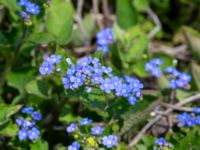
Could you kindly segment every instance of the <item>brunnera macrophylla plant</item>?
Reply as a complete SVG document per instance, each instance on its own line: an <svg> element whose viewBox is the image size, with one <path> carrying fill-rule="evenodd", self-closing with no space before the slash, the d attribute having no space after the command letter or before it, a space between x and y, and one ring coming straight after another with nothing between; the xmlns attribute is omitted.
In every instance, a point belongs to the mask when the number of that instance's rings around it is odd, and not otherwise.
<svg viewBox="0 0 200 150"><path fill-rule="evenodd" d="M118 72L115 65L102 61L111 48L115 50L112 46L116 46L117 48L114 38L113 28L103 27L105 28L96 34L96 54L87 55L78 59L72 59L66 51L61 51L65 53L58 52L59 47L65 47L62 42L61 46L56 40L51 43L53 45L44 45L44 47L50 48L52 51L43 56L43 61L39 66L38 71L40 74L37 79L50 80L54 81L54 79L59 80L58 85L63 89L62 93L53 93L58 95L64 93L67 97L71 97L69 93L73 93L79 100L79 94L83 94L80 96L91 95L97 90L100 91L100 95L103 95L105 99L109 99L108 96L112 97L111 101L123 100L123 104L130 104L134 113L135 109L134 106L137 105L139 100L143 98L143 91L145 83L143 84L141 79L126 74L122 72ZM120 134L120 129L114 130L108 120L101 118L102 122L98 121L94 121L86 115L86 117L64 124L66 137L71 137L66 145L68 150L79 150L81 149L88 150L120 149L121 143L129 142ZM29 143L37 143L43 136L43 128L38 124L43 123L43 118L40 112L27 104L17 116L15 121L18 129L16 139L20 144ZM175 68L176 67L168 66L163 69L163 65L165 62L159 57L148 62L144 65L142 67L155 78L159 78L164 75L168 80L168 87L172 96L177 90L184 89L189 89L191 80L192 79L190 75ZM44 7L46 0L37 1L33 0L18 0L17 4L20 9L20 14L26 26L30 26L34 20L36 18L44 14ZM193 109L182 113L175 113L176 125L182 129L189 129L197 127L200 125L199 107L194 107ZM169 137L165 136L167 139L161 137L154 141L151 146L155 150L170 150L174 149L173 143L168 142ZM169 103L173 104L175 97L165 96L166 99L170 99ZM107 107L115 107L115 105L108 105L103 111L108 111ZM123 122L117 122L118 127L122 126ZM141 39L142 39L147 36L142 34ZM125 120L127 113L122 117ZM107 100L101 102L107 104ZM102 53L98 57L97 53ZM126 68L130 64L125 64ZM56 117L55 121L60 120ZM111 114L108 118L112 118ZM134 74L132 71L130 74Z"/></svg>

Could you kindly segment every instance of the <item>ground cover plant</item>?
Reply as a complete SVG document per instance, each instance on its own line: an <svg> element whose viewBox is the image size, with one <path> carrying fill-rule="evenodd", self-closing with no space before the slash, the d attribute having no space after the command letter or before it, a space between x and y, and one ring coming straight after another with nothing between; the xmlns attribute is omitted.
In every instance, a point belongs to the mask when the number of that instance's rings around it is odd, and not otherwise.
<svg viewBox="0 0 200 150"><path fill-rule="evenodd" d="M0 0L0 150L119 150L199 150L200 144L200 27L200 2L195 0L73 0Z"/></svg>

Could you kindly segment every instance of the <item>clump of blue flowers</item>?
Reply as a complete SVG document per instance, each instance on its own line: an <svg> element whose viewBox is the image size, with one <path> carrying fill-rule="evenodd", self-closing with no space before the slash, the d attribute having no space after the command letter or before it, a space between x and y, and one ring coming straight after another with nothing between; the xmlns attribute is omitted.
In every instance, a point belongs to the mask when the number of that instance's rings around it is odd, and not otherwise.
<svg viewBox="0 0 200 150"><path fill-rule="evenodd" d="M154 143L155 147L153 148L156 150L163 150L164 148L168 148L172 149L173 147L173 145L169 143L162 137L158 138Z"/></svg>
<svg viewBox="0 0 200 150"><path fill-rule="evenodd" d="M36 15L40 13L41 11L39 5L36 5L38 4L32 2L28 0L21 0L17 3L18 5L19 6L23 8L23 11L20 12L21 16L26 20L29 20L30 19L30 15Z"/></svg>
<svg viewBox="0 0 200 150"><path fill-rule="evenodd" d="M113 41L114 36L112 30L109 28L107 28L105 29L100 32L98 32L96 36L97 40L97 51L102 50L103 50L103 55L104 55L108 52L109 48L109 43L110 45Z"/></svg>
<svg viewBox="0 0 200 150"><path fill-rule="evenodd" d="M35 111L33 107L24 107L21 111L26 117L22 118L24 117L18 117L15 121L19 129L18 133L18 137L20 141L28 139L32 141L35 141L40 136L40 132L38 128L37 127L37 122L41 120L42 118L42 114L37 111Z"/></svg>
<svg viewBox="0 0 200 150"><path fill-rule="evenodd" d="M107 148L117 147L118 145L118 136L114 135L105 135L103 136L104 127L102 127L98 125L91 125L92 121L91 119L87 118L83 118L83 119L78 122L80 123L71 123L66 129L67 133L73 134L74 136L75 137L79 137L76 139L81 141L79 143L85 143L84 145L84 149L85 147L98 149L102 145L106 147ZM79 150L80 146L77 141L74 141L72 145L68 146L68 150L72 150L72 148ZM84 130L83 131L83 126L86 129ZM90 131L87 129L90 128ZM84 133L86 132L87 134Z"/></svg>
<svg viewBox="0 0 200 150"><path fill-rule="evenodd" d="M114 135L107 135L109 136L104 136L102 139L102 144L108 148L111 148L115 146L118 146L118 137Z"/></svg>
<svg viewBox="0 0 200 150"><path fill-rule="evenodd" d="M169 87L172 89L185 89L189 87L189 83L191 80L191 76L189 74L182 72L178 71L177 69L170 66L169 66L164 70L164 74L167 75L167 76L169 80ZM156 77L160 77L163 73L161 69L163 62L161 59L157 58L150 61L151 62L146 63L145 68L146 71L151 73L152 76Z"/></svg>
<svg viewBox="0 0 200 150"><path fill-rule="evenodd" d="M61 59L61 55L57 55L53 54L49 56L47 55L46 55L43 57L44 61L40 66L39 71L42 75L48 75L54 72L52 71L56 68L56 70L58 70L60 69L55 67L57 66L56 65L60 63Z"/></svg>
<svg viewBox="0 0 200 150"><path fill-rule="evenodd" d="M196 125L200 125L200 114L199 116L200 112L200 108L199 107L195 107L194 109L193 107L193 112L191 113L185 113L187 112L182 113L177 116L178 124L179 127L184 127L182 126L187 127L192 127Z"/></svg>
<svg viewBox="0 0 200 150"><path fill-rule="evenodd" d="M137 79L134 77L125 76L123 77L114 76L112 73L112 68L110 67L103 66L100 62L98 58L93 58L89 56L83 58L78 61L76 65L72 64L71 61L68 60L70 67L67 71L66 75L62 80L65 89L69 89L73 90L84 85L87 92L90 93L94 87L100 89L106 93L110 94L108 93L114 92L115 96L121 96L127 98L130 104L133 105L136 103L137 99L138 99L143 96L142 95L141 89L143 88L143 84Z"/></svg>
<svg viewBox="0 0 200 150"><path fill-rule="evenodd" d="M146 71L151 73L152 76L156 77L160 77L162 73L161 68L161 67L163 63L163 61L161 59L157 58L150 61L151 62L146 63L145 68Z"/></svg>
<svg viewBox="0 0 200 150"><path fill-rule="evenodd" d="M183 88L187 88L189 85L190 80L191 82L191 76L189 74L180 72L175 68L174 68L170 66L168 66L165 70L165 72L168 76L170 80L170 81L169 85L171 89Z"/></svg>

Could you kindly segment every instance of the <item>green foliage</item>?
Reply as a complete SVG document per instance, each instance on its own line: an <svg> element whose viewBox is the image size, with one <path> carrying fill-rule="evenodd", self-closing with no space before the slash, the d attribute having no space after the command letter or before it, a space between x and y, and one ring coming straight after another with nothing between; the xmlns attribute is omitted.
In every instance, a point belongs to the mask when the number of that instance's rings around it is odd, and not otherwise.
<svg viewBox="0 0 200 150"><path fill-rule="evenodd" d="M117 19L118 23L123 29L127 29L131 27L137 23L138 18L136 9L134 8L131 1L133 0L117 0ZM131 19L130 17L131 15ZM127 19L128 18L130 19Z"/></svg>
<svg viewBox="0 0 200 150"><path fill-rule="evenodd" d="M44 99L48 99L49 98L51 93L51 89L50 85L44 82L45 81L37 80L33 80L31 81L26 85L26 89L29 94L32 94Z"/></svg>
<svg viewBox="0 0 200 150"><path fill-rule="evenodd" d="M20 105L12 105L0 104L0 109L1 107L0 112L0 125L2 125L9 120L9 118L19 110L22 106Z"/></svg>
<svg viewBox="0 0 200 150"><path fill-rule="evenodd" d="M162 72L168 66L172 66L181 71L185 71L192 75L192 80L187 89L177 89L174 103L181 101L195 93L199 93L200 89L200 15L199 0L132 0L100 1L95 5L95 1L87 1L85 0L82 7L79 0L45 0L41 1L29 0L38 3L41 13L37 15L31 15L30 21L24 20L20 15L21 8L17 5L18 0L0 0L0 138L0 149L33 150L46 150L50 149L63 150L70 144L78 138L77 135L72 136L66 133L65 129L70 123L79 121L84 117L90 117L94 122L89 127L95 125L101 125L106 128L102 135L114 134L119 135L120 142L118 148L112 148L112 150L150 150L154 149L154 143L157 138L162 136L178 150L186 150L191 149L198 150L200 146L200 132L199 127L189 128L177 128L176 121L174 121L173 132L168 132L168 122L164 122L161 118L159 124L166 128L161 133L159 125L153 126L153 130L150 129L133 148L126 148L128 144L148 121L152 119L150 115L156 106L160 106L160 101L155 100L162 97L164 103L168 102L170 93L169 86L169 81L167 77L163 75L157 79L151 76L145 69L145 64L149 61L155 58L160 58L164 63L161 68ZM84 86L74 90L64 90L62 80L66 73L69 67L65 59L70 58L72 63L76 63L78 59L87 55L99 58L102 64L113 67L113 74L121 77L125 75L135 76L144 83L143 100L139 100L134 106L129 105L127 98L115 97L114 94L107 94L96 88L90 93L85 92L86 90ZM38 108L42 114L43 118L38 127L41 132L40 138L35 141L20 141L17 136L18 128L14 120L18 117L18 113L22 106L33 106ZM57 71L45 77L39 74L39 69L43 55L55 53L62 56L61 62L55 66L61 70ZM109 52L102 58L102 51L95 52L97 45L97 39L96 34L103 29L104 28L111 27L115 38L109 46ZM149 35L158 26L159 21L162 25L160 30L156 32L154 36L150 38ZM199 101L183 107L199 107ZM91 136L89 128L81 128L87 131L86 137ZM179 111L173 111L172 115L175 119ZM167 109L163 106L159 111L163 111ZM84 146L85 137L80 143ZM105 146L98 150L106 150ZM159 133L154 133L155 128ZM88 146L82 149L88 149Z"/></svg>
<svg viewBox="0 0 200 150"><path fill-rule="evenodd" d="M53 34L56 38L56 42L57 42L62 45L65 44L66 44L70 41L71 37L73 22L73 16L74 12L73 7L70 1L66 1L54 0L53 2L52 0L52 5L50 7L48 12L48 16L46 20L46 27L49 32ZM67 14L67 18L66 16Z"/></svg>
<svg viewBox="0 0 200 150"><path fill-rule="evenodd" d="M47 142L40 139L39 138L36 142L30 145L31 150L48 150L49 148L49 147Z"/></svg>

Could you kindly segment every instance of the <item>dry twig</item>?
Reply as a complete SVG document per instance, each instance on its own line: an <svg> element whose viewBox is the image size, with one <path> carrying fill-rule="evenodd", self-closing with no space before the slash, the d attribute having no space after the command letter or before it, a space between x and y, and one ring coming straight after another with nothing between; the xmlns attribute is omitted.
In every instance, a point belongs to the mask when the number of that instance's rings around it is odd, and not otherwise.
<svg viewBox="0 0 200 150"><path fill-rule="evenodd" d="M171 108L168 108L167 110L162 113L164 114L162 115L162 114L158 115L157 117L152 120L142 128L142 129L128 145L128 147L132 147L138 143L142 137L147 131L148 129L160 120L163 116L163 115L166 115L167 115L173 111L175 109ZM174 105L174 107L180 107L188 103L190 103L196 101L200 99L200 93L198 94L197 94L188 98L187 98L184 100Z"/></svg>
<svg viewBox="0 0 200 150"><path fill-rule="evenodd" d="M160 21L158 17L150 7L147 12L148 14L152 19L156 25L156 26L148 35L149 38L151 39L155 34L161 30L162 26Z"/></svg>
<svg viewBox="0 0 200 150"><path fill-rule="evenodd" d="M85 45L89 45L89 41L87 40L88 38L88 36L85 30L82 19L82 12L84 1L85 0L78 0L77 5L77 10L76 14L75 19L79 27L83 41L84 41Z"/></svg>

